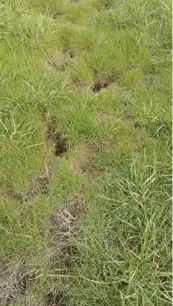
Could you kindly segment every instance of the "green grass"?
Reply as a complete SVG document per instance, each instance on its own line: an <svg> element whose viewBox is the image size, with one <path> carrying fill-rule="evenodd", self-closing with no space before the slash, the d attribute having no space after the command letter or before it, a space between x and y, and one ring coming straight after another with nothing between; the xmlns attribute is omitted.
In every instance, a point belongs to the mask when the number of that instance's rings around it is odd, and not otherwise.
<svg viewBox="0 0 173 306"><path fill-rule="evenodd" d="M171 240L171 86L171 5L169 0L134 0L130 1L110 0L49 1L41 0L26 1L16 0L7 0L0 3L0 145L0 239L1 243L0 286L0 305L31 306L77 306L157 306L171 305ZM62 156L53 155L55 140L46 137L48 123L52 128L55 120L60 132L67 140L67 152ZM98 92L91 90L103 82L108 84Z"/></svg>

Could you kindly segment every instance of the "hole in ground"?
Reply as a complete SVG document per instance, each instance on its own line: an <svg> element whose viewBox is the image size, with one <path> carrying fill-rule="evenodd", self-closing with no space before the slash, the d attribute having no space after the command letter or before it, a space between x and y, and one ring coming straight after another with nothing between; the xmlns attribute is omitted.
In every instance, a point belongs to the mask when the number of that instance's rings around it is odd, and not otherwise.
<svg viewBox="0 0 173 306"><path fill-rule="evenodd" d="M141 129L142 127L141 123L138 121L136 121L134 125L135 128L137 129Z"/></svg>
<svg viewBox="0 0 173 306"><path fill-rule="evenodd" d="M97 78L96 79L94 83L91 87L91 89L95 92L99 92L103 89L108 88L110 84L118 80L119 76L117 75L107 74L105 74Z"/></svg>
<svg viewBox="0 0 173 306"><path fill-rule="evenodd" d="M93 85L92 90L95 92L99 92L102 90L100 89L107 88L109 84L106 82L102 82L102 83L99 81L98 81Z"/></svg>
<svg viewBox="0 0 173 306"><path fill-rule="evenodd" d="M56 19L62 16L64 14L60 11L57 11L56 13L51 16L53 17L51 18Z"/></svg>
<svg viewBox="0 0 173 306"><path fill-rule="evenodd" d="M67 139L58 129L57 119L54 116L53 118L48 121L47 120L46 126L47 124L47 128L46 135L48 140L52 140L54 143L54 152L55 156L61 156L68 151L68 148Z"/></svg>
<svg viewBox="0 0 173 306"><path fill-rule="evenodd" d="M54 152L55 156L61 156L68 151L67 146L67 141L65 137L59 132L57 132L56 137L55 150Z"/></svg>
<svg viewBox="0 0 173 306"><path fill-rule="evenodd" d="M66 306L67 299L65 297L63 293L64 292L54 292L50 291L45 297L46 303L47 306Z"/></svg>

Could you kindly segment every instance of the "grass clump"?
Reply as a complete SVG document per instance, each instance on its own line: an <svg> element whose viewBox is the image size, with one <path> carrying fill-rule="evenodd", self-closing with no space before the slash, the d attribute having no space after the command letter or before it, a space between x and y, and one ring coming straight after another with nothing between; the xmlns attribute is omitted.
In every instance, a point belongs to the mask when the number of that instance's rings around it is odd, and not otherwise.
<svg viewBox="0 0 173 306"><path fill-rule="evenodd" d="M169 1L142 0L124 1L87 0L51 1L40 0L29 1L7 0L0 3L1 16L0 27L1 38L0 59L0 144L1 148L0 157L1 176L0 181L0 234L1 238L0 291L0 305L31 306L37 305L46 306L75 306L152 305L165 306L171 304L171 161L171 86L170 82L171 66L171 6Z"/></svg>

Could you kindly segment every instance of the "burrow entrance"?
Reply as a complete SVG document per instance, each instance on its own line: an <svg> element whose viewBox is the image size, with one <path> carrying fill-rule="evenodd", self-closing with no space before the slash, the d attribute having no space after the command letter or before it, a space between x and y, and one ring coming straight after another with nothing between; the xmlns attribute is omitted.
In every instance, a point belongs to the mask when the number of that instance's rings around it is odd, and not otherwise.
<svg viewBox="0 0 173 306"><path fill-rule="evenodd" d="M58 127L57 119L54 117L52 118L50 118L46 123L46 138L47 140L51 140L54 144L54 148L53 152L55 156L61 156L68 151L68 146L67 137L61 133Z"/></svg>
<svg viewBox="0 0 173 306"><path fill-rule="evenodd" d="M96 77L95 81L94 82L91 87L91 88L93 92L97 92L97 93L101 91L103 89L108 88L111 83L113 83L117 81L118 81L119 77L118 75L109 74L105 74L99 77Z"/></svg>

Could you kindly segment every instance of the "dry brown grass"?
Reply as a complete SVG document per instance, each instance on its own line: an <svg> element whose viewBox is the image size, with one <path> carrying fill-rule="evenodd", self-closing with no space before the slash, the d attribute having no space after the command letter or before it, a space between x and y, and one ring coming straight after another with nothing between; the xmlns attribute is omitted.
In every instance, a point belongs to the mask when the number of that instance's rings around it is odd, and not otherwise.
<svg viewBox="0 0 173 306"><path fill-rule="evenodd" d="M21 299L25 294L29 280L30 276L27 271L27 267L23 264L19 264L12 267L10 264L10 268L7 263L3 263L3 261L1 261L0 270L0 305L4 306L5 305L10 305L11 303Z"/></svg>

